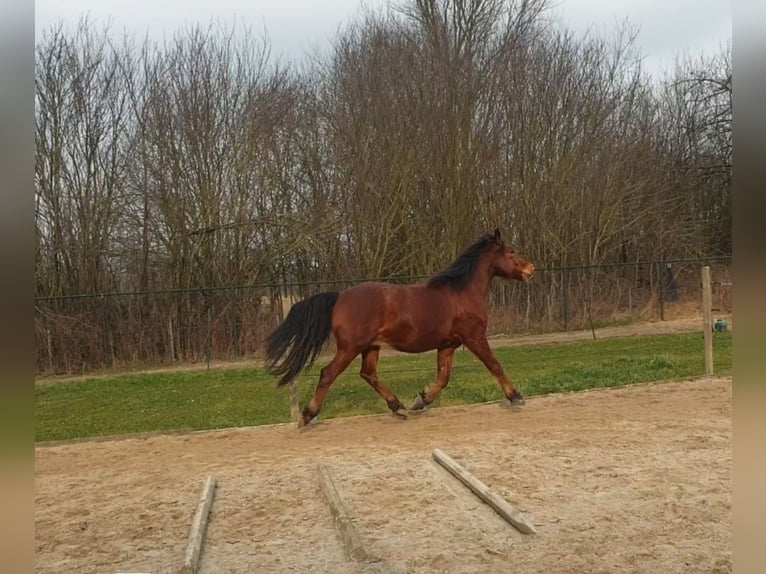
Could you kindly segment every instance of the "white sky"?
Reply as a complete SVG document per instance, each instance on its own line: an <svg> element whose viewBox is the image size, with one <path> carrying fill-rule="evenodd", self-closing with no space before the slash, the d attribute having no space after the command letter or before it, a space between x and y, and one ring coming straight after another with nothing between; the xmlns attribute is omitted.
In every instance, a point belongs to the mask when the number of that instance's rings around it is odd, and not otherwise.
<svg viewBox="0 0 766 574"><path fill-rule="evenodd" d="M310 51L327 49L339 28L353 19L363 4L374 9L388 5L392 0L35 0L35 36L61 20L66 25L73 25L86 13L96 23L111 21L112 32L120 33L124 30L139 37L147 34L157 40L171 36L175 30L196 23L208 24L212 18L246 25L257 31L265 30L271 42L272 54L298 62ZM637 43L647 69L653 72L672 69L674 58L681 53L713 53L731 37L732 8L729 0L550 0L551 11L578 33L592 28L597 35L606 34L624 19L640 28Z"/></svg>

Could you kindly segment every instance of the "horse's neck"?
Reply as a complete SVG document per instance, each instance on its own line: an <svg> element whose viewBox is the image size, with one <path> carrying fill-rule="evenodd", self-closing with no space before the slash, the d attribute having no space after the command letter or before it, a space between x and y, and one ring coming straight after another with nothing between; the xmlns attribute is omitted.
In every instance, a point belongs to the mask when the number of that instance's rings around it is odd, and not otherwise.
<svg viewBox="0 0 766 574"><path fill-rule="evenodd" d="M476 270L474 278L469 287L468 291L481 300L486 302L488 297L490 285L494 275L492 273L489 267L489 263L483 260Z"/></svg>

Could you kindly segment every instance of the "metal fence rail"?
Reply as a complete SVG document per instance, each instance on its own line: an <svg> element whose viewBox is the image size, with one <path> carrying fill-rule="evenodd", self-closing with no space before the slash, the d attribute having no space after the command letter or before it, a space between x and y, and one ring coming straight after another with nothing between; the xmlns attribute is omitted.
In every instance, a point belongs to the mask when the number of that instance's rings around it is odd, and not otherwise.
<svg viewBox="0 0 766 574"><path fill-rule="evenodd" d="M233 359L259 356L265 335L280 321L291 303L318 291L339 290L369 280L408 283L425 280L427 276L395 277L192 288L110 293L79 294L35 297L36 374L85 372L95 369L161 366L175 363ZM731 256L718 256L641 262L562 266L538 269L534 280L529 284L494 281L489 295L490 319L488 330L490 335L552 332L643 319L666 319L698 308L701 298L699 273L702 264L711 265L715 280L714 306L723 311L730 309Z"/></svg>

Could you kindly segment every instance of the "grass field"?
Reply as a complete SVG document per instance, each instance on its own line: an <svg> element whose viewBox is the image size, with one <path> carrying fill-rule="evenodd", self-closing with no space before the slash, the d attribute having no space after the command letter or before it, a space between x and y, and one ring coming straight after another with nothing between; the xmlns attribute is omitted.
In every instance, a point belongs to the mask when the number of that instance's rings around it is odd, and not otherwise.
<svg viewBox="0 0 766 574"><path fill-rule="evenodd" d="M167 372L100 377L74 382L38 385L35 389L35 432L37 442L155 431L195 430L257 425L289 421L289 394L286 388L276 388L275 379L259 368ZM495 353L513 382L526 396L698 376L703 374L703 339L700 333L636 337L496 349ZM467 351L456 352L452 380L434 406L469 404L502 399L500 389L486 369ZM359 359L331 387L320 418L389 412L384 402L358 375ZM379 364L379 377L407 405L414 394L432 383L435 376L435 352L424 354L383 357ZM715 373L730 373L732 364L731 333L715 334ZM316 365L300 378L301 405L305 404L312 394L321 365Z"/></svg>

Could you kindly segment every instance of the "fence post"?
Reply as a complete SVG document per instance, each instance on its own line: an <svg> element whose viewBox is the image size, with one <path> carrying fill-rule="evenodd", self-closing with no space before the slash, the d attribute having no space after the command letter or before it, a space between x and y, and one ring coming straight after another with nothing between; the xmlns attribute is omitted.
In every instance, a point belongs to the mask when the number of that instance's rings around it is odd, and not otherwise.
<svg viewBox="0 0 766 574"><path fill-rule="evenodd" d="M663 268L663 264L661 260L658 264L659 295L660 315L660 319L664 321L665 320L664 307L664 284L666 277Z"/></svg>
<svg viewBox="0 0 766 574"><path fill-rule="evenodd" d="M568 329L569 318L568 305L568 271L565 267L562 271L562 286L563 308L564 330L567 331Z"/></svg>
<svg viewBox="0 0 766 574"><path fill-rule="evenodd" d="M710 275L710 266L704 265L701 273L702 285L703 328L704 338L705 370L705 375L712 375L714 370L713 365L713 348L712 303L712 295Z"/></svg>
<svg viewBox="0 0 766 574"><path fill-rule="evenodd" d="M102 335L102 347L105 365L108 369L112 367L112 359L109 341L110 337L109 328L109 324L107 306L107 299L102 293L100 298L102 302L101 309Z"/></svg>
<svg viewBox="0 0 766 574"><path fill-rule="evenodd" d="M211 361L212 353L212 301L210 301L208 305L207 312L207 331L206 352L206 356L207 370L209 370Z"/></svg>
<svg viewBox="0 0 766 574"><path fill-rule="evenodd" d="M170 358L171 363L175 362L176 355L175 346L175 339L174 334L172 312L172 308L170 313L168 315L168 322L167 326L168 330L168 339Z"/></svg>
<svg viewBox="0 0 766 574"><path fill-rule="evenodd" d="M47 346L48 358L48 365L49 371L52 375L55 372L54 367L53 341L50 328L46 325L45 329Z"/></svg>

